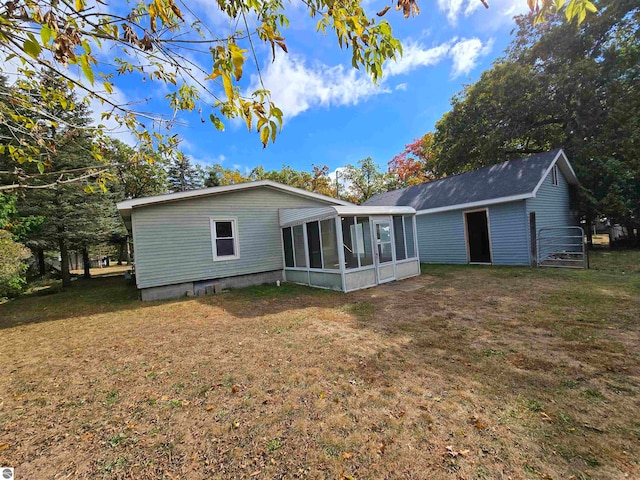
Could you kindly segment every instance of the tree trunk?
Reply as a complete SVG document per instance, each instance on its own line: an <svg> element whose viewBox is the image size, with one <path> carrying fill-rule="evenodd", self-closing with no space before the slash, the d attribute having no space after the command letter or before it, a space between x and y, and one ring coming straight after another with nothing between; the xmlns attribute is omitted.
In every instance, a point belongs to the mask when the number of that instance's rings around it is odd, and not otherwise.
<svg viewBox="0 0 640 480"><path fill-rule="evenodd" d="M121 239L119 246L119 250L118 259L117 265L121 265L123 264L124 256L124 252L125 246L126 236L125 239Z"/></svg>
<svg viewBox="0 0 640 480"><path fill-rule="evenodd" d="M43 249L39 249L37 253L38 263L39 275L43 277L46 273L46 266L45 261L44 250Z"/></svg>
<svg viewBox="0 0 640 480"><path fill-rule="evenodd" d="M84 268L83 278L85 279L89 279L91 278L90 267L90 261L88 249L85 247L83 247L82 252L83 270Z"/></svg>
<svg viewBox="0 0 640 480"><path fill-rule="evenodd" d="M587 220L585 225L586 235L586 239L589 250L593 247L593 225L591 221L592 220Z"/></svg>
<svg viewBox="0 0 640 480"><path fill-rule="evenodd" d="M59 228L60 237L59 238L59 245L61 261L61 271L62 283L63 287L71 287L71 277L69 269L69 252L65 240L62 236L62 232Z"/></svg>

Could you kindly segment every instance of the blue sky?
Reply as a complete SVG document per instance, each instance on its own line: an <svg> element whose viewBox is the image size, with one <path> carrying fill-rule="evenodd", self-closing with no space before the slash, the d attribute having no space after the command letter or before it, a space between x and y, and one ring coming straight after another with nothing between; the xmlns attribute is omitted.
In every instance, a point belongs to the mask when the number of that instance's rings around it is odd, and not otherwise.
<svg viewBox="0 0 640 480"><path fill-rule="evenodd" d="M449 99L467 83L471 83L502 54L510 39L510 33L514 26L513 15L527 11L527 0L489 0L490 8L486 10L479 0L423 0L419 3L422 13L406 20L392 8L385 17L392 25L396 37L403 42L404 55L400 61L385 65L383 78L376 87L363 72L351 68L350 52L339 48L334 35L315 33L315 20L309 19L305 9L294 0L286 9L292 25L284 32L289 53L278 51L274 62L268 49L261 47L257 50L263 81L272 92L272 100L284 111L284 126L275 143L263 149L257 134L236 121L226 121L226 132L217 132L210 122L202 123L198 114L180 114L178 120L183 124L175 129L183 139L182 150L200 164L222 163L226 167L248 170L261 164L265 169L278 169L284 164L300 170L311 170L312 164L329 166L331 171L370 156L382 167L409 142L434 128L434 124L449 108ZM117 78L118 95L125 101L148 100L142 109L158 113L166 112L165 87L156 83L141 83L137 77ZM208 0L191 0L188 5L213 28L226 28L226 21ZM259 87L255 68L248 60L241 86L248 91ZM371 17L389 3L381 0L364 0ZM206 70L211 68L204 56L195 60ZM207 118L211 110L203 104L203 117ZM101 110L94 102L94 109Z"/></svg>

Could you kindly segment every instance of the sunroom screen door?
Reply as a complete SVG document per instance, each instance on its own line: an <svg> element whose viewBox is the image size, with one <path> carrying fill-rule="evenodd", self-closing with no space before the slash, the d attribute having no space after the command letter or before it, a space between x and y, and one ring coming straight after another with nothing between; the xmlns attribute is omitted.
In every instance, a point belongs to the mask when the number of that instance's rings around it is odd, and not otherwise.
<svg viewBox="0 0 640 480"><path fill-rule="evenodd" d="M376 263L378 283L383 283L395 279L395 275L393 261L393 238L391 232L391 223L387 220L376 220L373 222L374 228L374 236L376 247Z"/></svg>

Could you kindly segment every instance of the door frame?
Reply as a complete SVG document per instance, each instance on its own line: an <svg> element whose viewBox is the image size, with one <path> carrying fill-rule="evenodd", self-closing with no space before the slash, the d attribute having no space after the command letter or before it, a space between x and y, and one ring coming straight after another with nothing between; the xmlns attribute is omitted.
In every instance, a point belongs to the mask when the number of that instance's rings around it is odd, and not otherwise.
<svg viewBox="0 0 640 480"><path fill-rule="evenodd" d="M467 258L467 264L489 265L493 265L493 254L491 232L489 210L488 208L479 208L481 209L468 210L462 211L464 224L465 242ZM482 212L483 210L485 213L487 226L489 249L490 262L472 262L470 256L469 233L468 229L467 216L468 213L473 213Z"/></svg>
<svg viewBox="0 0 640 480"><path fill-rule="evenodd" d="M530 248L530 262L531 266L536 266L538 258L537 249L537 235L536 214L535 210L534 211L529 212L529 226Z"/></svg>
<svg viewBox="0 0 640 480"><path fill-rule="evenodd" d="M383 217L370 217L372 227L371 231L372 237L372 243L374 251L376 278L378 285L396 280L396 269L395 246L395 242L393 226L393 220L391 216L385 216ZM378 247L378 238L376 228L376 224L380 224L386 222L389 226L390 239L392 258L390 262L381 263L379 258ZM390 278L380 279L380 266L389 266L393 267L393 274Z"/></svg>

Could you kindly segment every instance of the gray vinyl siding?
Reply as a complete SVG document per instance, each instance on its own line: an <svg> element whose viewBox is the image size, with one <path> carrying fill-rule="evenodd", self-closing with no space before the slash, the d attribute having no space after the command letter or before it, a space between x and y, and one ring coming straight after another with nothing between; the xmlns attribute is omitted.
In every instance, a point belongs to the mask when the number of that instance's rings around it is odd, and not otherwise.
<svg viewBox="0 0 640 480"><path fill-rule="evenodd" d="M558 168L558 185L553 185L552 180L552 175L550 172L541 185L534 198L527 199L526 203L527 209L527 223L529 223L529 213L535 212L536 216L536 235L541 228L554 227L564 227L577 225L572 215L570 205L570 187L562 171ZM527 237L530 238L530 229L527 227ZM558 234L557 230L550 235ZM543 257L546 255L541 253ZM532 258L533 261L537 260Z"/></svg>
<svg viewBox="0 0 640 480"><path fill-rule="evenodd" d="M421 262L426 263L459 264L466 264L467 260L464 225L461 210L446 212L416 216L419 256Z"/></svg>
<svg viewBox="0 0 640 480"><path fill-rule="evenodd" d="M528 226L525 201L518 201L501 204L487 206L489 212L492 258L494 265L530 265L529 259Z"/></svg>
<svg viewBox="0 0 640 480"><path fill-rule="evenodd" d="M536 225L538 229L545 227L551 227L574 226L575 222L573 221L570 209L570 197L569 186L561 170L558 168L558 185L553 185L551 172L545 178L535 197L527 200L527 214L530 212L536 212Z"/></svg>
<svg viewBox="0 0 640 480"><path fill-rule="evenodd" d="M138 288L143 288L283 269L283 252L278 210L282 208L294 208L326 206L325 202L305 198L265 187L255 189L197 198L156 205L134 208L133 213L136 276ZM239 259L219 261L213 261L210 218L236 218L239 244Z"/></svg>
<svg viewBox="0 0 640 480"><path fill-rule="evenodd" d="M426 263L467 264L467 251L464 224L464 210L453 211L416 216L420 261ZM517 201L508 203L488 206L492 253L493 263L497 265L529 265L529 253L527 239L526 207L524 201ZM483 209L479 207L471 210Z"/></svg>

